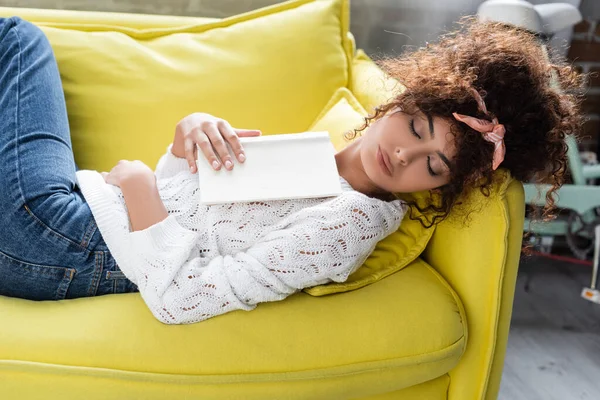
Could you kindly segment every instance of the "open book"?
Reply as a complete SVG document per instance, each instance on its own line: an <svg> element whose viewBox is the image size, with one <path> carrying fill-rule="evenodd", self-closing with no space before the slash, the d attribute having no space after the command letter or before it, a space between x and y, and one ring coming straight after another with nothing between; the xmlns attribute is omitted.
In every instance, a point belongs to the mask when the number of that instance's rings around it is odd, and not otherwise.
<svg viewBox="0 0 600 400"><path fill-rule="evenodd" d="M200 188L200 202L205 205L235 202L260 201L337 196L342 193L342 189L335 159L335 151L327 132L306 132L302 133L285 134L240 138L247 160L243 163L238 162L229 144L228 148L235 166L231 172L223 167L218 171L214 170L201 151L198 151L199 157L196 161Z"/></svg>

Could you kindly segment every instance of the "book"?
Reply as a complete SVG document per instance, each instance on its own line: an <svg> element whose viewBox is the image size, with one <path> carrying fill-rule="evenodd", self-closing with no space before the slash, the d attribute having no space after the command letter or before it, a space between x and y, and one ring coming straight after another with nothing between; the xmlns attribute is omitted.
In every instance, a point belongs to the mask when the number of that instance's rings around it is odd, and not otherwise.
<svg viewBox="0 0 600 400"><path fill-rule="evenodd" d="M335 160L335 150L327 132L304 132L240 138L246 157L245 163L240 163L228 143L228 149L235 167L230 171L223 166L217 171L209 163L202 152L198 149L199 158L196 160L200 190L200 203L206 205L241 202L327 197L336 196L342 193L340 179Z"/></svg>

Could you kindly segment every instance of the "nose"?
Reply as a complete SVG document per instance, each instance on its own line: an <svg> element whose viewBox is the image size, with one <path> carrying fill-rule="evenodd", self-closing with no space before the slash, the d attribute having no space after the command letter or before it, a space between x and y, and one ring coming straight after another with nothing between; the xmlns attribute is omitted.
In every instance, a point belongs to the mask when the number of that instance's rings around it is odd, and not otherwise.
<svg viewBox="0 0 600 400"><path fill-rule="evenodd" d="M410 160L410 155L406 148L397 147L394 151L392 163L397 163L403 166L407 166L409 164Z"/></svg>

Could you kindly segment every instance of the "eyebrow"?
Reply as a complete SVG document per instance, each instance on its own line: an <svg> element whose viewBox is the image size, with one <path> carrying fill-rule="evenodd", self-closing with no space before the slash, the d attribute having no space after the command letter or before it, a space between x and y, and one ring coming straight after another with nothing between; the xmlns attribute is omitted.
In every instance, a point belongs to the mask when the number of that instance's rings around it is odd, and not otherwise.
<svg viewBox="0 0 600 400"><path fill-rule="evenodd" d="M429 129L432 140L434 137L434 129L433 120L430 114L427 113L426 116L428 120L429 125Z"/></svg>
<svg viewBox="0 0 600 400"><path fill-rule="evenodd" d="M448 161L448 159L442 152L438 151L437 152L437 153L440 158L447 166L451 171L452 169L449 159Z"/></svg>
<svg viewBox="0 0 600 400"><path fill-rule="evenodd" d="M425 114L428 120L430 134L432 139L433 139L435 134L434 131L434 126L432 116L428 113ZM442 153L442 152L438 151L436 152L440 158L447 166L451 171L452 169L451 164L447 157Z"/></svg>

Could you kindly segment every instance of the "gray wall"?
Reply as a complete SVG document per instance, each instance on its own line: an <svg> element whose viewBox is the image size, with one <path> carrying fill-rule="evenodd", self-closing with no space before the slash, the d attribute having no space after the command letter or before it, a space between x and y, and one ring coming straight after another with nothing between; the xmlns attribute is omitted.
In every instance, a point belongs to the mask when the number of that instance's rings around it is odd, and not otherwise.
<svg viewBox="0 0 600 400"><path fill-rule="evenodd" d="M596 20L600 19L600 0L582 0L580 8L581 11L584 16L591 20Z"/></svg>
<svg viewBox="0 0 600 400"><path fill-rule="evenodd" d="M423 46L426 41L435 41L439 34L452 29L454 21L458 20L461 16L475 14L483 0L352 0L352 31L356 34L358 46L366 49L368 53L391 52L400 53L404 45L417 46ZM572 27L556 34L552 41L551 46L558 48L562 54L566 55L571 37ZM560 2L567 2L578 7L581 0L529 0L533 4Z"/></svg>

